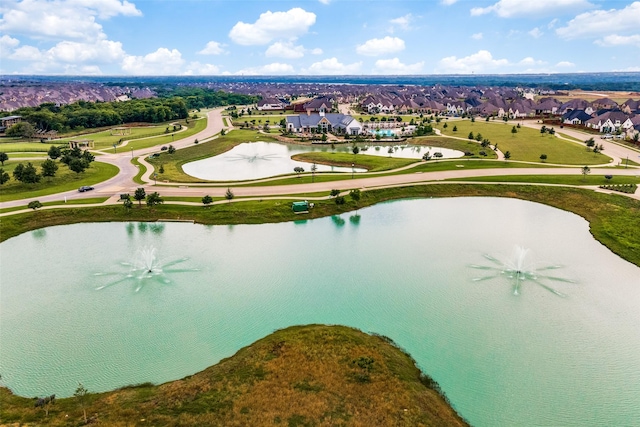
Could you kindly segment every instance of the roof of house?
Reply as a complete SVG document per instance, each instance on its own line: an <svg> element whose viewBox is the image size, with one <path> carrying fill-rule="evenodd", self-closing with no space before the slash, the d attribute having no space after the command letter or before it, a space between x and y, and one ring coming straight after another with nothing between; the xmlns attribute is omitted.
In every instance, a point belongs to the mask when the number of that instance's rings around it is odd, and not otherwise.
<svg viewBox="0 0 640 427"><path fill-rule="evenodd" d="M320 122L325 117L333 127L346 127L355 120L352 116L339 113L329 113L324 115L318 114L303 114L295 116L287 116L286 120L288 124L290 123L296 128L317 127Z"/></svg>
<svg viewBox="0 0 640 427"><path fill-rule="evenodd" d="M567 120L572 121L576 119L580 120L582 122L586 122L586 121L591 119L592 117L583 110L572 110L567 112L562 116L562 120Z"/></svg>

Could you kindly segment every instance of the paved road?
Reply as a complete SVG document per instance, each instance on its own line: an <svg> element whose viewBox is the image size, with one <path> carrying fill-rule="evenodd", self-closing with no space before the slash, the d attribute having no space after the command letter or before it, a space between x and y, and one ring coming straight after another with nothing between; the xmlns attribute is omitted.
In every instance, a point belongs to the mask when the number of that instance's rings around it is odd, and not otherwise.
<svg viewBox="0 0 640 427"><path fill-rule="evenodd" d="M208 194L213 197L223 197L228 186L232 188L235 195L241 197L267 198L271 196L276 196L306 193L327 192L335 188L346 190L357 188L368 189L464 178L512 175L581 175L581 168L577 167L571 168L560 167L556 168L478 169L459 169L448 171L420 173L421 172L381 176L372 173L356 175L356 179L322 183L270 186L251 186L235 187L231 184L222 184L215 186L204 184L156 185L149 179L150 169L143 179L148 183L144 186L147 191L157 191L164 196L200 197ZM120 193L132 193L140 185L133 182L133 178L139 171L131 162L132 154L125 151L115 154L111 153L100 156L98 160L113 164L120 168L120 173L115 177L97 185L95 191L80 194L77 190L36 198L42 202L61 201L93 197L110 197L109 203L116 203ZM219 108L208 112L208 121L206 129L195 135L175 141L173 145L178 149L191 146L196 138L202 141L215 137L224 127L221 113L223 109ZM608 141L602 140L606 153L618 160L628 157L635 159L640 153ZM608 165L591 166L591 175L604 175L609 174L633 176L640 176L640 169L635 168L610 170L616 161ZM8 202L0 203L0 208L6 208L25 205L36 197ZM589 139L590 135L568 129L562 129L563 133L581 140ZM142 161L145 156L158 150L157 146L135 151L135 156ZM540 128L540 124L524 122L525 126ZM640 189L633 197L640 200Z"/></svg>

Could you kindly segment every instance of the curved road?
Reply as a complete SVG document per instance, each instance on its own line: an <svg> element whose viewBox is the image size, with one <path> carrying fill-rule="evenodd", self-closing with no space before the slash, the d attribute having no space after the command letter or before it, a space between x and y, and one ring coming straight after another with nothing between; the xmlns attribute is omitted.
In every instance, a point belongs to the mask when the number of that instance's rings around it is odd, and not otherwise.
<svg viewBox="0 0 640 427"><path fill-rule="evenodd" d="M476 169L459 169L447 171L378 176L369 175L365 177L356 175L355 179L330 182L271 186L250 186L245 182L236 187L233 183L216 185L192 184L153 185L149 179L150 169L143 178L147 183L144 187L148 191L156 191L165 196L200 197L208 194L213 197L224 197L227 187L231 187L236 196L262 198L305 193L328 192L335 187L344 190L358 188L363 190L384 187L465 178L512 175L581 175L581 167L559 167L555 168ZM107 203L117 203L120 193L132 193L140 185L133 182L133 178L138 172L138 168L131 163L132 153L124 151L116 154L111 153L100 156L97 160L116 165L121 172L116 176L97 185L95 191L80 194L77 190L37 197L40 202L62 201L101 196L111 197ZM221 116L222 107L207 112L208 120L206 128L197 134L176 141L172 143L176 149L192 146L195 139L202 141L214 138L225 127ZM608 165L591 166L591 175L612 173L611 167L627 156L637 162L640 160L640 152L605 140L599 140L605 146L605 153L615 160ZM0 203L0 209L25 205L36 197ZM562 129L562 133L583 141L592 136L570 129ZM640 176L640 169L636 168L622 169L616 168L615 175ZM158 146L134 151L141 162L145 156L158 150ZM539 128L539 124L524 122L525 126ZM629 196L640 200L640 190L634 195Z"/></svg>

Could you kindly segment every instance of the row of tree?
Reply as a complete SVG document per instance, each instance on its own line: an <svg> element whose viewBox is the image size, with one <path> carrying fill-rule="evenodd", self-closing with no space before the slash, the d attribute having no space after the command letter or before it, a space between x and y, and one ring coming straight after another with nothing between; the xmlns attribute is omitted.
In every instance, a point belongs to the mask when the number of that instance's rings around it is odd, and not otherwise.
<svg viewBox="0 0 640 427"><path fill-rule="evenodd" d="M180 97L185 101L188 109L194 109L211 108L220 106L235 105L253 104L257 102L259 98L255 96L240 94L195 87L182 87L159 87L155 89L158 96L163 99L169 99L175 97Z"/></svg>
<svg viewBox="0 0 640 427"><path fill-rule="evenodd" d="M118 125L123 123L142 122L156 123L188 118L188 109L185 100L179 97L162 99L137 99L124 102L94 102L80 101L70 104L59 106L53 103L44 103L37 107L25 107L15 110L11 114L22 116L24 120L37 129L48 131L54 130L60 132L83 129ZM23 125L19 123L7 129L7 135L11 137L14 128L19 129ZM8 115L5 111L2 115Z"/></svg>
<svg viewBox="0 0 640 427"><path fill-rule="evenodd" d="M59 168L58 164L55 160L59 158L59 162L67 166L72 171L78 174L85 171L96 157L87 150L84 151L78 148L70 149L64 149L52 145L48 152L49 158L41 163L39 174L37 168L30 162L26 164L20 163L16 166L13 172L13 178L17 181L27 184L34 184L40 182L42 177L54 178ZM0 167L0 185L4 184L10 180L9 174ZM9 157L5 152L0 152L0 161L4 167L4 163Z"/></svg>

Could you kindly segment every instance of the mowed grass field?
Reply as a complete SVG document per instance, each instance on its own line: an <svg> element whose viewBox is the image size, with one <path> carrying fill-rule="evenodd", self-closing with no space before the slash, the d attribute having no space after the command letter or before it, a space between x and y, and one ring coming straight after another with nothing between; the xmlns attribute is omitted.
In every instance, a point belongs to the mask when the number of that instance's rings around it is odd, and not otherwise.
<svg viewBox="0 0 640 427"><path fill-rule="evenodd" d="M513 123L460 120L448 124L447 128L443 127L444 122L434 125L445 135L467 138L470 132L473 132L474 136L481 132L482 137L490 140L492 145L498 143L498 149L504 153L509 150L512 160L535 162L541 162L540 157L542 153L547 155L546 163L558 164L583 165L606 164L611 160L608 156L590 151L583 145L561 139L548 133L542 134L534 129L521 127L516 134L512 134ZM453 131L453 126L457 126L457 132Z"/></svg>
<svg viewBox="0 0 640 427"><path fill-rule="evenodd" d="M116 134L110 129L47 141L43 143L36 140L29 142L20 139L8 138L0 139L0 151L9 153L16 152L47 152L51 145L68 145L70 140L80 140L84 139L93 140L95 150L113 150L113 144L117 145L115 150L126 149L140 149L162 144L169 144L180 139L186 138L205 129L207 122L207 118L194 119L190 118L188 123L183 120L171 122L180 123L184 130L177 132L173 132L173 125L169 123L154 125L134 127L129 128L130 134ZM126 148L121 145L128 140ZM167 126L170 132L166 133Z"/></svg>
<svg viewBox="0 0 640 427"><path fill-rule="evenodd" d="M58 162L59 167L54 177L50 178L46 177L41 177L40 183L30 184L26 184L16 180L13 176L13 171L18 164L22 163L25 165L30 162L35 166L39 174L41 174L41 165L43 160L34 160L28 161L14 161L10 160L5 162L4 171L10 175L10 180L0 187L0 202L3 202L25 198L37 197L61 192L73 190L85 185L95 185L101 182L116 176L119 171L117 167L109 164L95 161L91 163L90 167L83 172L78 174L72 171L65 165Z"/></svg>

